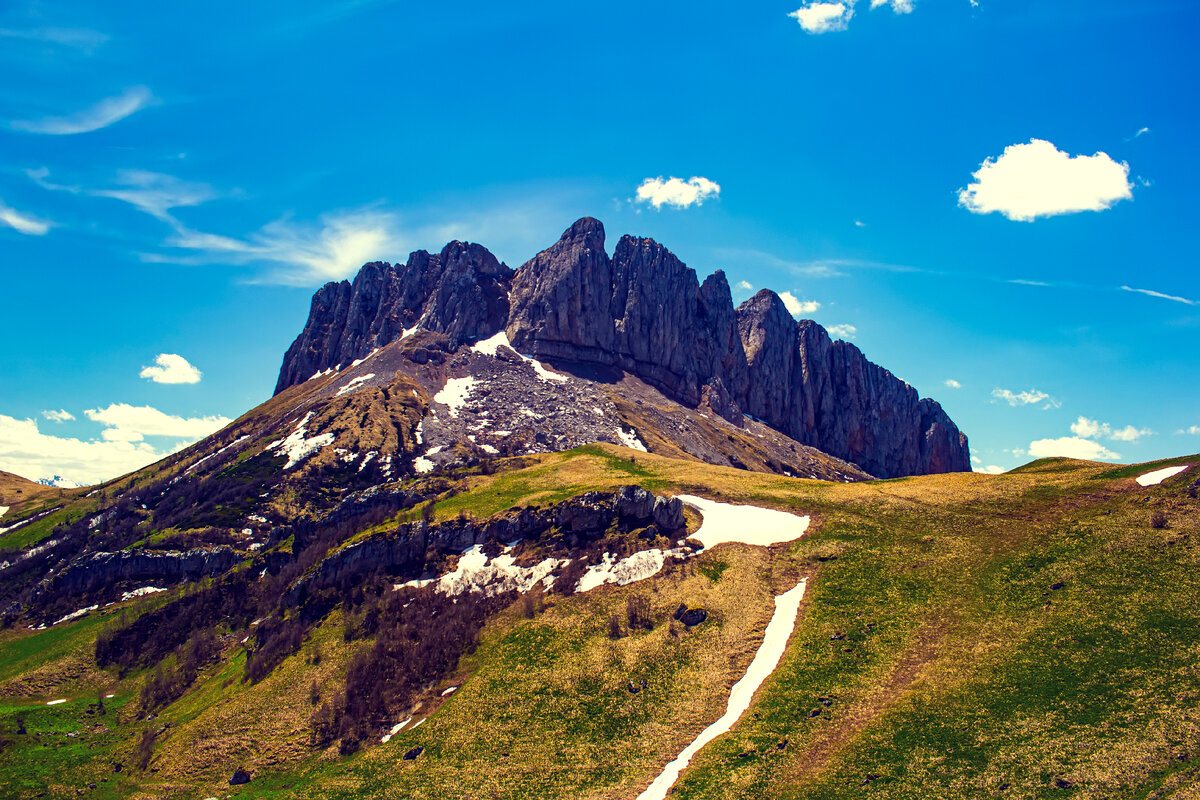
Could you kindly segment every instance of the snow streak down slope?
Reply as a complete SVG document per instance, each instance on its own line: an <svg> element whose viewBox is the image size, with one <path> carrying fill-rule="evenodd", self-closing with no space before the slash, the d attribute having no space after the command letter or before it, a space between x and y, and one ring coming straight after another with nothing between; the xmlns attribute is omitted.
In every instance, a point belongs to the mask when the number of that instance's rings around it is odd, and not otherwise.
<svg viewBox="0 0 1200 800"><path fill-rule="evenodd" d="M754 694L779 663L794 627L798 610L806 589L807 579L802 579L794 588L775 598L775 610L767 627L763 642L744 676L732 688L725 715L708 727L671 762L664 769L645 791L638 796L638 800L663 800L691 759L709 742L729 731L750 705Z"/></svg>

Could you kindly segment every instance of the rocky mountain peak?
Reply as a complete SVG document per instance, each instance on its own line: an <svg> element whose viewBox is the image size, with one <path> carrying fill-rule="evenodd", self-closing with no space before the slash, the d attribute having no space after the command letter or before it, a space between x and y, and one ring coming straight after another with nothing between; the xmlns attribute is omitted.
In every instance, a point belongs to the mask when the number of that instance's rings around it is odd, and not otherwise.
<svg viewBox="0 0 1200 800"><path fill-rule="evenodd" d="M971 469L966 439L936 402L920 398L909 385L870 361L853 344L831 340L824 328L810 320L796 322L777 294L765 289L735 309L727 279L718 271L703 281L667 248L652 239L623 235L609 257L602 222L586 216L570 226L554 244L513 272L482 246L452 241L436 256L418 250L401 269L379 261L365 266L353 283L328 284L315 295L308 323L285 357L277 391L305 380L315 372L359 359L417 326L446 336L450 349L504 332L516 352L552 363L602 366L627 372L688 407L702 406L737 425L746 412L795 440L851 462L880 477Z"/></svg>

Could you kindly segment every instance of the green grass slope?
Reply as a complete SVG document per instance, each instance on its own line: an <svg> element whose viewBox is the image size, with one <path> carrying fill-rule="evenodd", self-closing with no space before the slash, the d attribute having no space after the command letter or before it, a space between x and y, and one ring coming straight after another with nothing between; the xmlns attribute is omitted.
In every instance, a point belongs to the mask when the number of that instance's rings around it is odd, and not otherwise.
<svg viewBox="0 0 1200 800"><path fill-rule="evenodd" d="M135 706L146 671L121 676L88 663L89 648L102 629L139 613L124 603L47 631L0 631L0 784L13 796L175 797L634 798L685 745L723 712L729 687L743 674L760 642L776 595L808 576L808 591L785 656L734 729L702 750L676 785L677 798L1005 797L1184 798L1200 792L1200 572L1197 567L1199 456L1126 469L1062 459L1036 462L1008 475L942 475L855 484L822 483L722 468L604 446L511 461L493 474L463 477L457 494L438 503L438 517L491 515L516 505L553 502L589 489L637 483L659 493L686 492L813 515L805 538L769 549L723 544L643 582L566 597L550 593L531 619L519 601L490 621L452 675L426 689L412 704L413 722L391 740L347 756L310 746L312 703L335 693L362 641L346 642L341 610L333 610L297 652L254 686L241 682L246 631L227 631L220 661L205 668L185 694L148 721ZM609 638L609 622L635 594L648 599L655 627ZM1194 465L1159 486L1139 487L1133 478L1170 462ZM689 631L671 619L680 602L709 610L709 620ZM143 770L134 751L145 730L154 738ZM227 785L238 766L254 775L248 786ZM115 694L101 716L94 706L99 692Z"/></svg>

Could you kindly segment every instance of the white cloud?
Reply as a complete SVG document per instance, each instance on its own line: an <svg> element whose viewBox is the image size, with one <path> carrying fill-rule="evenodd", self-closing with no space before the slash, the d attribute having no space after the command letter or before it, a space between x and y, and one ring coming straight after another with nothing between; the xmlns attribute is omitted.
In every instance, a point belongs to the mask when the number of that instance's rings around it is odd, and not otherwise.
<svg viewBox="0 0 1200 800"><path fill-rule="evenodd" d="M104 128L116 123L156 102L156 98L146 86L136 86L128 89L121 95L104 99L93 106L71 115L33 120L13 121L11 126L14 130L27 133L55 135L70 135L90 132Z"/></svg>
<svg viewBox="0 0 1200 800"><path fill-rule="evenodd" d="M648 202L657 209L664 205L683 208L693 205L701 205L706 198L719 196L720 185L704 177L694 176L686 181L675 176L665 180L661 176L657 178L646 178L636 190L636 201L641 202Z"/></svg>
<svg viewBox="0 0 1200 800"><path fill-rule="evenodd" d="M1070 427L1072 433L1079 437L1094 439L1107 438L1116 441L1135 442L1142 437L1155 434L1151 429L1139 429L1127 424L1124 428L1113 428L1110 424L1080 416Z"/></svg>
<svg viewBox="0 0 1200 800"><path fill-rule="evenodd" d="M1042 439L1031 442L1029 448L1029 454L1035 458L1056 457L1063 457L1087 460L1114 460L1120 458L1119 454L1111 451L1096 441L1075 437L1063 437L1056 439Z"/></svg>
<svg viewBox="0 0 1200 800"><path fill-rule="evenodd" d="M749 291L753 290L754 286L749 282L745 280L741 280L736 284L735 288L739 290L745 291Z"/></svg>
<svg viewBox="0 0 1200 800"><path fill-rule="evenodd" d="M1014 221L1032 221L1040 217L1108 209L1121 200L1132 198L1128 163L1115 161L1102 151L1090 156L1070 156L1045 140L1031 139L1029 143L1009 145L1000 157L986 159L973 176L976 182L959 191L959 204L973 213L983 214L997 212Z"/></svg>
<svg viewBox="0 0 1200 800"><path fill-rule="evenodd" d="M992 397L1006 401L1012 407L1045 403L1043 409L1059 408L1062 404L1046 393L1033 389L1023 391L1015 393L1007 389L995 388L992 392Z"/></svg>
<svg viewBox="0 0 1200 800"><path fill-rule="evenodd" d="M845 30L854 14L854 10L857 0L810 0L804 5L787 15L797 21L807 33L816 34ZM913 11L916 0L871 0L869 8L874 9L885 6L890 7L896 14L907 14Z"/></svg>
<svg viewBox="0 0 1200 800"><path fill-rule="evenodd" d="M182 355L162 353L155 358L155 366L144 366L139 374L140 377L161 384L194 384L200 382L203 373L192 365Z"/></svg>
<svg viewBox="0 0 1200 800"><path fill-rule="evenodd" d="M1178 431L1177 434L1200 435L1200 426L1193 425L1188 428Z"/></svg>
<svg viewBox="0 0 1200 800"><path fill-rule="evenodd" d="M231 422L229 418L218 416L187 418L167 414L149 406L136 407L125 403L111 404L106 408L85 410L85 416L106 426L101 435L104 440L112 442L141 442L146 436L196 440L215 432Z"/></svg>
<svg viewBox="0 0 1200 800"><path fill-rule="evenodd" d="M854 0L847 0L847 2L811 2L786 15L795 19L806 32L814 34L845 30L853 14Z"/></svg>
<svg viewBox="0 0 1200 800"><path fill-rule="evenodd" d="M956 380L952 379L948 379L943 383L946 387L954 389L960 389L962 386L960 382Z"/></svg>
<svg viewBox="0 0 1200 800"><path fill-rule="evenodd" d="M1153 435L1154 431L1148 428L1138 429L1131 425L1125 427L1120 429L1113 429L1109 437L1114 441L1131 442L1135 442L1143 436Z"/></svg>
<svg viewBox="0 0 1200 800"><path fill-rule="evenodd" d="M1191 306L1200 305L1200 302L1183 297L1168 294L1152 290L1136 288L1124 285L1119 288L1126 292L1138 293L1155 298L1168 300Z"/></svg>
<svg viewBox="0 0 1200 800"><path fill-rule="evenodd" d="M44 410L41 412L43 417L53 422L60 423L75 420L75 417L69 412L65 410Z"/></svg>
<svg viewBox="0 0 1200 800"><path fill-rule="evenodd" d="M864 228L866 227L866 223L860 220L855 220L854 225L855 223L855 226L860 228Z"/></svg>
<svg viewBox="0 0 1200 800"><path fill-rule="evenodd" d="M778 294L779 297L790 314L794 316L805 314L813 314L820 308L821 304L816 301L802 301L797 298L790 292L785 291Z"/></svg>
<svg viewBox="0 0 1200 800"><path fill-rule="evenodd" d="M1139 138L1144 135L1150 134L1152 130L1148 127L1141 127L1128 141Z"/></svg>
<svg viewBox="0 0 1200 800"><path fill-rule="evenodd" d="M830 325L827 330L831 336L845 340L854 340L857 330L856 326L848 324Z"/></svg>
<svg viewBox="0 0 1200 800"><path fill-rule="evenodd" d="M44 235L50 230L50 223L11 208L0 202L0 222L5 224L23 234L39 236Z"/></svg>
<svg viewBox="0 0 1200 800"><path fill-rule="evenodd" d="M152 463L231 421L219 416L188 420L169 416L149 407L135 408L121 403L103 410L86 412L90 418L102 421L108 427L101 439L83 440L77 438L52 436L42 433L34 419L21 420L0 414L0 469L36 480L59 474L82 484L93 484L122 475ZM144 441L143 436L181 437L187 440L158 448ZM42 412L51 420L55 414L68 414L64 412Z"/></svg>
<svg viewBox="0 0 1200 800"><path fill-rule="evenodd" d="M1006 472L1005 468L995 465L989 465L985 467L977 467L972 470L975 472L983 474L995 475L1002 474Z"/></svg>

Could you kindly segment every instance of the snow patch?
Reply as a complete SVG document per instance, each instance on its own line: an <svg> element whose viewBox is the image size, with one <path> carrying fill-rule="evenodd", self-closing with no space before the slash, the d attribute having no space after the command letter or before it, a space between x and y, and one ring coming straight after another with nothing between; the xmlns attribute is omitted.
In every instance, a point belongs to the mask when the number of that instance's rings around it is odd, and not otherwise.
<svg viewBox="0 0 1200 800"><path fill-rule="evenodd" d="M414 458L413 464L415 472L419 474L423 474L428 473L434 470L435 466L434 462L427 458L422 456Z"/></svg>
<svg viewBox="0 0 1200 800"><path fill-rule="evenodd" d="M383 735L383 739L380 739L380 744L388 744L392 737L401 732L408 723L413 721L413 717L409 717L402 722L398 722L391 727L391 730Z"/></svg>
<svg viewBox="0 0 1200 800"><path fill-rule="evenodd" d="M369 451L364 457L359 467L358 472L362 472L367 465L374 457L378 455L377 451Z"/></svg>
<svg viewBox="0 0 1200 800"><path fill-rule="evenodd" d="M636 553L618 561L611 553L605 553L600 563L590 566L580 579L576 588L577 593L587 592L606 583L610 583L621 586L648 578L658 573L669 556L685 557L691 552L686 547L665 551L656 548Z"/></svg>
<svg viewBox="0 0 1200 800"><path fill-rule="evenodd" d="M638 437L635 431L627 431L623 429L618 429L616 436L626 447L644 452L648 452L646 447Z"/></svg>
<svg viewBox="0 0 1200 800"><path fill-rule="evenodd" d="M489 338L476 343L471 349L472 352L495 357L500 346L504 346L515 351L510 342L505 331L501 331ZM532 366L540 379L546 381L555 381L564 382L568 380L568 376L555 373L547 369L537 360L523 354L518 353L521 359Z"/></svg>
<svg viewBox="0 0 1200 800"><path fill-rule="evenodd" d="M493 455L500 453L499 449L489 444L480 444L481 449L486 452Z"/></svg>
<svg viewBox="0 0 1200 800"><path fill-rule="evenodd" d="M767 627L763 641L746 673L732 688L725 713L720 719L708 727L672 761L644 792L636 800L665 800L669 791L692 758L709 742L730 730L750 705L754 694L779 663L794 627L799 605L805 594L807 579L802 579L794 588L775 598L775 610Z"/></svg>
<svg viewBox="0 0 1200 800"><path fill-rule="evenodd" d="M455 570L435 580L428 579L411 581L394 586L398 589L407 587L418 588L436 583L436 591L449 596L456 596L470 592L483 593L489 596L513 589L523 593L533 589L539 582L548 587L553 583L552 573L564 560L549 558L531 567L516 566L510 547L494 559L489 560L481 545L475 545L462 552Z"/></svg>
<svg viewBox="0 0 1200 800"><path fill-rule="evenodd" d="M68 622L86 615L93 611L98 610L99 605L92 605L69 613L56 621L50 627L66 622Z"/></svg>
<svg viewBox="0 0 1200 800"><path fill-rule="evenodd" d="M400 341L402 341L415 333L420 327L419 323L411 328L404 329L400 338Z"/></svg>
<svg viewBox="0 0 1200 800"><path fill-rule="evenodd" d="M58 705L68 703L67 699L57 699L50 701L46 702L46 706L51 706Z"/></svg>
<svg viewBox="0 0 1200 800"><path fill-rule="evenodd" d="M7 513L10 508L9 506L0 506L0 517L1 517L6 513Z"/></svg>
<svg viewBox="0 0 1200 800"><path fill-rule="evenodd" d="M457 417L459 411L465 404L472 388L477 381L474 377L469 376L461 378L449 378L442 390L433 396L433 401L448 406L451 417Z"/></svg>
<svg viewBox="0 0 1200 800"><path fill-rule="evenodd" d="M706 549L724 543L731 542L762 546L767 546L800 538L807 531L810 521L810 516L800 516L786 512L746 505L736 505L721 503L690 495L678 495L678 500L702 513L703 519L701 528L691 537L700 541Z"/></svg>
<svg viewBox="0 0 1200 800"><path fill-rule="evenodd" d="M277 454L289 456L284 469L289 469L315 453L321 448L333 443L335 437L333 433L325 433L309 438L305 437L306 427L314 412L309 412L290 435L276 445Z"/></svg>
<svg viewBox="0 0 1200 800"><path fill-rule="evenodd" d="M371 358L379 352L380 348L376 347L366 356L360 359L357 359L352 362L350 366L353 368L358 366ZM367 377L373 377L372 375Z"/></svg>
<svg viewBox="0 0 1200 800"><path fill-rule="evenodd" d="M166 589L152 586L147 586L122 593L121 601L124 601L152 594L166 591Z"/></svg>
<svg viewBox="0 0 1200 800"><path fill-rule="evenodd" d="M363 383L375 377L375 373L370 373L353 378L345 385L337 391L334 397L339 397L361 387Z"/></svg>
<svg viewBox="0 0 1200 800"><path fill-rule="evenodd" d="M333 373L335 371L332 367L325 370L315 372L308 380L313 380Z"/></svg>
<svg viewBox="0 0 1200 800"><path fill-rule="evenodd" d="M459 687L455 686L451 686L443 691L441 694L442 697L446 697L456 692Z"/></svg>
<svg viewBox="0 0 1200 800"><path fill-rule="evenodd" d="M1143 487L1154 485L1158 485L1168 478L1172 477L1186 470L1191 465L1180 465L1178 466L1168 467L1150 472L1142 475L1136 478L1136 482Z"/></svg>

